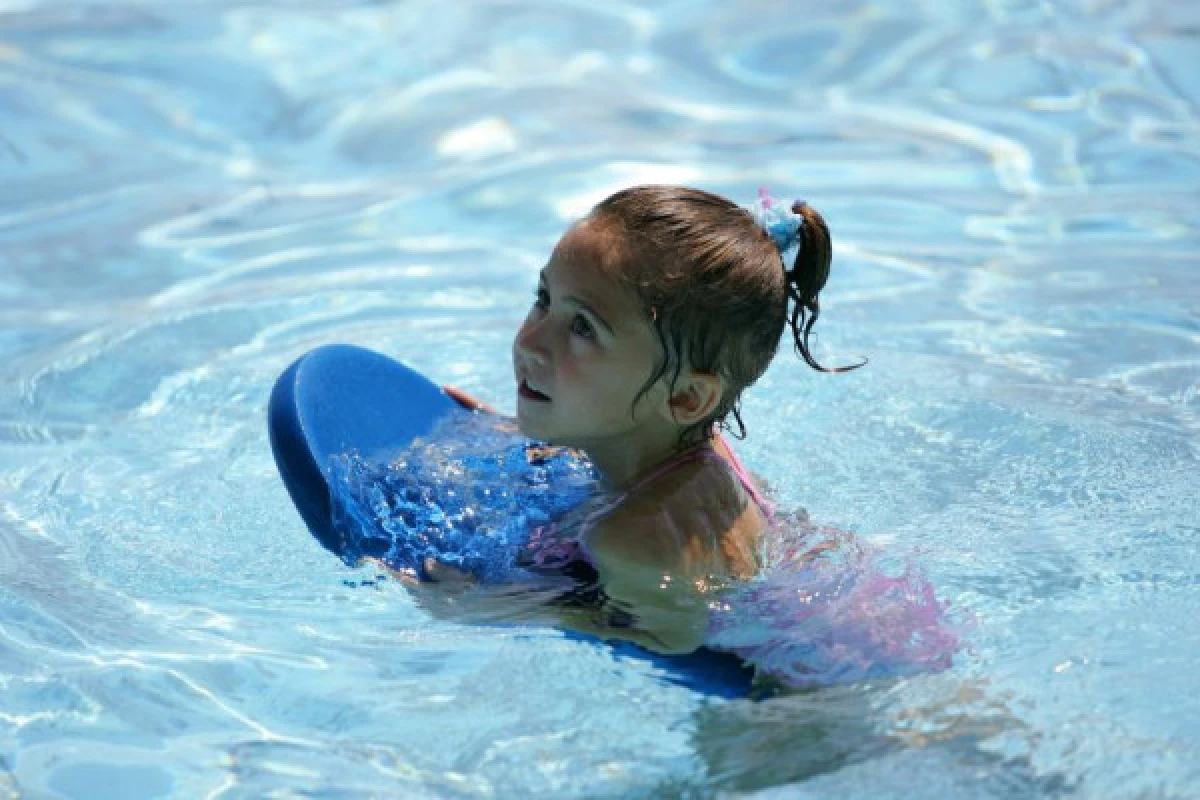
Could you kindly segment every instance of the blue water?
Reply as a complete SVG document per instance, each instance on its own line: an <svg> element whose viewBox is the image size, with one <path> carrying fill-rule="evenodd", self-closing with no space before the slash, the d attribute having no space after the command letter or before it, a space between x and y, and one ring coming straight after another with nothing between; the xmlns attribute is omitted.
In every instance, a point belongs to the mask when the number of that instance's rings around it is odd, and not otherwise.
<svg viewBox="0 0 1200 800"><path fill-rule="evenodd" d="M325 792L337 796L1192 797L1200 783L1200 512L1197 507L1200 412L1200 116L1200 13L1190 3L996 0L889 5L814 2L512 3L247 2L163 3L0 0L0 747L0 795L40 797L252 797ZM672 682L653 666L549 628L463 625L431 618L398 583L349 569L308 536L277 479L263 428L266 397L275 376L299 354L322 342L348 341L392 353L428 374L513 409L507 350L541 264L565 224L610 190L641 181L685 182L751 201L758 186L805 198L827 216L838 249L815 349L819 360L871 362L851 375L819 376L785 352L746 398L744 458L786 502L894 552L916 553L942 597L975 617L968 650L945 672L753 702L708 697Z"/></svg>

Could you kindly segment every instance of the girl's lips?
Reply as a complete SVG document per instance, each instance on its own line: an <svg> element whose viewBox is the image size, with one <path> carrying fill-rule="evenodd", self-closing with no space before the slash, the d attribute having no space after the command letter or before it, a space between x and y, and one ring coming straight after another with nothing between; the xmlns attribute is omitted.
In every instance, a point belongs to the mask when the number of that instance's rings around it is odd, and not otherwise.
<svg viewBox="0 0 1200 800"><path fill-rule="evenodd" d="M549 402L550 398L544 394L531 388L523 378L519 385L518 392L521 397L541 402Z"/></svg>

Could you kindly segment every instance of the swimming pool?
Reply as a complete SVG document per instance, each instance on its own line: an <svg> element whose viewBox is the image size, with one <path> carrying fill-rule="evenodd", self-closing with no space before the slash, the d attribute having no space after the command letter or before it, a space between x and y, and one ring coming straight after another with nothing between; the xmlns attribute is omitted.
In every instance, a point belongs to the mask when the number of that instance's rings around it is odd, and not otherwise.
<svg viewBox="0 0 1200 800"><path fill-rule="evenodd" d="M724 792L796 797L1188 797L1200 783L1200 572L1197 462L1200 395L1198 12L1185 4L942 0L898 10L862 3L490 3L266 2L156 3L0 0L0 661L0 795L99 797L242 797L323 791L341 796L715 796ZM949 672L755 702L709 698L668 681L653 666L549 629L454 625L428 618L400 586L345 567L308 536L275 475L262 418L272 380L299 353L334 340L380 349L511 410L507 348L542 261L565 223L613 188L646 180L694 184L749 201L760 184L805 197L828 218L838 249L816 347L819 359L871 358L868 369L822 378L785 353L746 399L743 457L814 518L919 557L945 598L975 615L969 649Z"/></svg>

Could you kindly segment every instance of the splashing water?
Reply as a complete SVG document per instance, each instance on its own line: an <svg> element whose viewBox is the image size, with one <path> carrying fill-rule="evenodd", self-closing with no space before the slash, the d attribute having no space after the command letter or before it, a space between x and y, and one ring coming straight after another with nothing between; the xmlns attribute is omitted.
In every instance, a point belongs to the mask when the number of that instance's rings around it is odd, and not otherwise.
<svg viewBox="0 0 1200 800"><path fill-rule="evenodd" d="M486 584L505 584L530 577L515 563L533 528L555 521L601 490L595 466L575 453L532 442L483 414L452 413L431 432L388 463L374 464L353 453L335 458L330 469L334 520L346 543L342 556L350 565L369 555L406 574L423 577L425 559L430 558L464 571ZM789 688L807 688L946 669L959 642L948 620L948 609L911 562L897 572L878 551L846 532L813 526L803 510L779 514L764 539L764 568L756 578L717 590L710 612L707 647L733 653Z"/></svg>
<svg viewBox="0 0 1200 800"><path fill-rule="evenodd" d="M528 574L515 566L516 555L533 528L556 519L585 500L596 488L598 476L589 461L523 438L484 415L455 411L439 422L435 429L388 463L374 464L353 453L336 457L331 465L331 495L334 524L344 539L343 559L352 565L367 556L379 558L392 569L422 577L427 557L467 572L483 583L499 585Z"/></svg>
<svg viewBox="0 0 1200 800"><path fill-rule="evenodd" d="M732 652L792 688L806 688L946 669L958 647L958 637L949 623L947 604L937 599L933 587L909 561L897 575L888 568L882 554L844 531L813 527L803 511L780 515L768 533L766 565L758 577L733 588L727 596L711 604L707 643L711 648Z"/></svg>

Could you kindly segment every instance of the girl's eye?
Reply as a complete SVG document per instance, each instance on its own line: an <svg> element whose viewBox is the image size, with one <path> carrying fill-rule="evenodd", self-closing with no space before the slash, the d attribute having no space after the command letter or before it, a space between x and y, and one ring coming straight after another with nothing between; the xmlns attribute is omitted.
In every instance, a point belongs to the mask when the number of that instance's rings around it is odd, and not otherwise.
<svg viewBox="0 0 1200 800"><path fill-rule="evenodd" d="M571 323L570 329L573 334L589 340L596 340L596 332L594 327L588 319L582 314L576 314ZM550 305L550 298L547 290L539 287L535 293L534 307L543 312L547 311Z"/></svg>
<svg viewBox="0 0 1200 800"><path fill-rule="evenodd" d="M595 330L589 321L582 315L576 315L572 322L571 330L575 334L587 339L595 339Z"/></svg>

